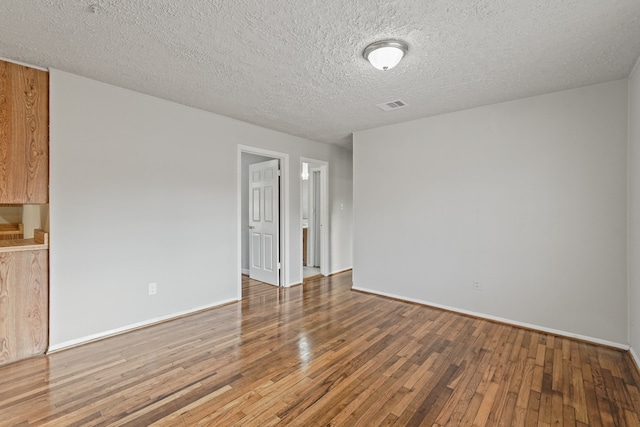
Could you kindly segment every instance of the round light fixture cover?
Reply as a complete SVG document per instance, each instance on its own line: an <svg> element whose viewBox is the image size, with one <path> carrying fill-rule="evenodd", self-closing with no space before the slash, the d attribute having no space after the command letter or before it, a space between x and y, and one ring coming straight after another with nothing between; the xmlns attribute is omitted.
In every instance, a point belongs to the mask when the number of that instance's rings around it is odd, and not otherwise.
<svg viewBox="0 0 640 427"><path fill-rule="evenodd" d="M404 56L408 50L408 46L405 42L398 40L385 40L381 41L375 42L367 46L363 52L363 57L369 61L374 67L380 70L386 71L396 66Z"/></svg>

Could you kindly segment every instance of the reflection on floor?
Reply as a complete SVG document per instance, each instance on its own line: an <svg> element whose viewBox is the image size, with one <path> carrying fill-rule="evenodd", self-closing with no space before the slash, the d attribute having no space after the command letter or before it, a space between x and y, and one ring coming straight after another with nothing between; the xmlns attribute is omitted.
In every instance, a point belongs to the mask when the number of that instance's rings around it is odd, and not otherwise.
<svg viewBox="0 0 640 427"><path fill-rule="evenodd" d="M320 272L320 268L318 267L303 266L303 278L306 278L316 276L321 274Z"/></svg>
<svg viewBox="0 0 640 427"><path fill-rule="evenodd" d="M467 425L490 426L640 426L640 377L629 352L490 321L352 290L351 271L309 280L291 288L275 287L242 276L242 301L230 303L62 351L0 366L0 426L109 426L122 425L145 426L370 426Z"/></svg>

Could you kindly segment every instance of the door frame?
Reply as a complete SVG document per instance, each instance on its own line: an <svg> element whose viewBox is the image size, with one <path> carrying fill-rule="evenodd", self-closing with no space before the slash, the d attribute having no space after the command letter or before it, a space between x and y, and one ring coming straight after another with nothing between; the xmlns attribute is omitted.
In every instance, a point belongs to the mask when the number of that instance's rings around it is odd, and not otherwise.
<svg viewBox="0 0 640 427"><path fill-rule="evenodd" d="M290 250L288 242L290 230L289 219L290 188L288 176L289 176L289 156L288 154L240 144L238 144L237 153L237 245L238 299L242 299L242 189L242 153L248 153L278 159L280 164L280 202L279 206L280 222L279 234L280 244L280 253L279 255L281 267L280 274L280 282L281 286L289 286L290 274L290 267L289 262Z"/></svg>
<svg viewBox="0 0 640 427"><path fill-rule="evenodd" d="M320 273L324 276L328 276L330 273L329 259L330 261L329 233L330 229L329 218L329 185L328 181L329 171L329 162L326 161L300 156L300 170L302 170L302 162L314 164L314 169L320 169L320 202L321 206L320 213L321 230L320 235ZM302 222L302 197L300 197L300 219ZM301 272L303 271L302 258L301 252ZM311 172L311 164L310 169Z"/></svg>
<svg viewBox="0 0 640 427"><path fill-rule="evenodd" d="M323 204L322 195L321 184L322 170L318 167L310 167L308 181L309 181L308 200L308 206L309 212L307 238L307 261L311 260L314 265L317 258L320 269L323 264L321 251L316 252L315 248L317 243L319 248L323 247L321 234L322 228L322 208ZM313 213L312 208L316 207L315 203L317 199L319 209L317 212L318 224L316 224L316 217ZM316 171L318 174L318 180L315 175ZM319 231L317 237L315 231ZM318 190L316 193L316 183ZM318 241L316 241L316 236Z"/></svg>

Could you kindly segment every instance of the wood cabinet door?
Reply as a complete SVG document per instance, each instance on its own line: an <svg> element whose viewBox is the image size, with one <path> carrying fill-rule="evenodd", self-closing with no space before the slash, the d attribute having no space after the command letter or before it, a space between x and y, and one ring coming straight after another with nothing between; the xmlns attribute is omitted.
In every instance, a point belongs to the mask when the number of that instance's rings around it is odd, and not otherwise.
<svg viewBox="0 0 640 427"><path fill-rule="evenodd" d="M48 342L48 250L34 250L30 251L6 252L0 254L0 365L46 352Z"/></svg>
<svg viewBox="0 0 640 427"><path fill-rule="evenodd" d="M48 203L49 151L49 77L47 72L11 63L0 61L0 203L14 204L37 203Z"/></svg>

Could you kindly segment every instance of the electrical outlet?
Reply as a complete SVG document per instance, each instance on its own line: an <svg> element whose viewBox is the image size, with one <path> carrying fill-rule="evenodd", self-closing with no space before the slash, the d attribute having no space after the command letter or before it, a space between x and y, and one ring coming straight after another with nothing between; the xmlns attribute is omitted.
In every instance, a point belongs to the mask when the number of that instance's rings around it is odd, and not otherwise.
<svg viewBox="0 0 640 427"><path fill-rule="evenodd" d="M148 288L148 294L151 295L155 295L157 292L157 283L153 282L155 283L149 283Z"/></svg>
<svg viewBox="0 0 640 427"><path fill-rule="evenodd" d="M481 291L481 286L479 281L474 281L473 284L473 289L477 291Z"/></svg>

